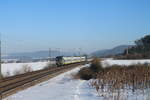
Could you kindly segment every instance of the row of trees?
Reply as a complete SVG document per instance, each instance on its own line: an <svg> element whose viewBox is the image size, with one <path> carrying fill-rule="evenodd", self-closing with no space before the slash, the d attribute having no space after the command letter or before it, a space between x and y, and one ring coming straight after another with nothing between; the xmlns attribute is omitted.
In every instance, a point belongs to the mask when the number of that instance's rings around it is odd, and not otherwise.
<svg viewBox="0 0 150 100"><path fill-rule="evenodd" d="M150 35L146 35L146 36L140 39L135 41L135 46L133 46L125 50L124 55L125 55L132 58L134 55L134 58L150 58Z"/></svg>

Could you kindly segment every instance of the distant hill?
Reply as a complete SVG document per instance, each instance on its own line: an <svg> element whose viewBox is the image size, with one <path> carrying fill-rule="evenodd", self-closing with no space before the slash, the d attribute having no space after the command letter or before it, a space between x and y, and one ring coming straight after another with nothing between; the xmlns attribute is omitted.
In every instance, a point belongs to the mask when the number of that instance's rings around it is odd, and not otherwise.
<svg viewBox="0 0 150 100"><path fill-rule="evenodd" d="M1 58L6 59L26 59L41 58L45 58L49 57L49 51L37 51L35 52L29 52L15 53L8 54L7 56L4 56ZM74 56L72 55L77 56L78 56L78 53L72 52L63 52L55 51L51 51L51 57L62 56Z"/></svg>
<svg viewBox="0 0 150 100"><path fill-rule="evenodd" d="M120 54L124 52L125 48L126 50L127 48L133 46L131 45L121 45L116 47L112 49L110 49L100 50L92 53L91 55L93 56L100 57L104 57L112 55Z"/></svg>

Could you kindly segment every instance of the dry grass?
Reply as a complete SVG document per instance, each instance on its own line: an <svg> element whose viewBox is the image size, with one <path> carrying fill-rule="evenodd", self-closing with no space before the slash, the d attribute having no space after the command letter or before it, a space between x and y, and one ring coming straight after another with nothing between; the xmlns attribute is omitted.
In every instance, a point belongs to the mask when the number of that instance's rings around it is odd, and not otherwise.
<svg viewBox="0 0 150 100"><path fill-rule="evenodd" d="M100 62L100 59L96 58L95 57L92 61L91 65L89 66L91 67L85 67L81 69L80 70L75 76L74 74L74 78L77 79L90 80L88 79L96 78L97 73L101 71L102 70L102 66Z"/></svg>
<svg viewBox="0 0 150 100"><path fill-rule="evenodd" d="M92 78L93 77L93 73L91 69L86 67L84 68L82 68L78 73L76 76L76 78L79 78L84 80L88 80Z"/></svg>
<svg viewBox="0 0 150 100"><path fill-rule="evenodd" d="M102 95L107 92L108 93L112 93L110 94L116 93L118 97L119 98L121 91L125 91L127 90L132 92L133 93L134 93L140 90L140 91L144 91L145 89L149 89L150 87L150 65L146 64L140 65L142 64L137 64L139 65L123 66L119 66L117 65L111 66L108 68L104 68L103 71L99 72L97 75L97 79L95 80L91 83L94 88L95 86L95 88L100 95ZM115 100L119 100L121 99L112 99ZM122 92L122 93L126 93L124 92Z"/></svg>
<svg viewBox="0 0 150 100"><path fill-rule="evenodd" d="M90 68L92 71L96 73L102 70L102 66L100 62L102 60L98 58L94 58L92 61Z"/></svg>

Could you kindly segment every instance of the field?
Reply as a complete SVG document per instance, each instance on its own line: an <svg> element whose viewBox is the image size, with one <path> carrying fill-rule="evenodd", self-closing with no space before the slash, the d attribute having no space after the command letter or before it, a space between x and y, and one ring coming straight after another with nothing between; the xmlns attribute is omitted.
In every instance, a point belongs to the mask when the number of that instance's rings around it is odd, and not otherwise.
<svg viewBox="0 0 150 100"><path fill-rule="evenodd" d="M140 64L150 63L150 59L143 60L145 59L137 60L115 60L111 59L107 59L103 61L102 62L103 67L114 65L127 65Z"/></svg>
<svg viewBox="0 0 150 100"><path fill-rule="evenodd" d="M68 72L62 74L58 76L40 84L32 87L23 91L17 93L11 96L4 99L5 100L79 100L80 97L85 100L91 100L92 97L88 99L89 96L86 94L87 95L82 94L87 92L85 91L88 90L87 86L88 86L85 82L85 81L80 80L76 80L72 79L72 74L74 74L79 71L80 68L84 67L89 66L88 63L87 65L79 66L79 67L72 70ZM87 93L90 94L90 91ZM97 98L99 97L95 97ZM97 100L99 99L95 99ZM84 90L85 89L87 90Z"/></svg>
<svg viewBox="0 0 150 100"><path fill-rule="evenodd" d="M48 62L33 62L29 63L10 63L2 64L2 74L4 77L7 76L11 76L15 75L23 70L24 68L25 67L29 69L30 67L30 70L34 71L42 69L48 65Z"/></svg>
<svg viewBox="0 0 150 100"><path fill-rule="evenodd" d="M67 72L47 81L23 91L13 95L5 99L6 100L54 100L52 99L59 100L149 100L150 97L149 92L149 88L146 89L144 88L149 86L149 82L147 85L147 79L143 80L143 74L138 74L137 72L141 73L140 72L140 67L135 71L130 68L123 68L124 69L116 68L109 68L105 71L112 74L107 74L101 75L104 77L99 77L99 79L103 80L106 82L115 83L108 80L114 79L114 81L117 76L117 81L115 81L115 82L120 85L113 85L113 89L110 84L99 84L100 87L101 85L101 89L99 88L97 89L95 84L96 80L91 80L87 81L78 79L73 79L73 75L78 72L81 68L89 66L90 65L85 65L87 66L82 66L71 71ZM116 60L108 59L102 62L105 66L110 64L111 67L113 64L124 65L124 67L127 67L128 65L137 64L142 63L140 64L149 63L150 61L150 60ZM121 71L125 71L127 75L134 73L135 77L123 75ZM120 80L124 78L125 78L130 81L123 81L126 83L125 85L121 84L123 80ZM150 72L144 69L143 73L147 72L148 75L149 73ZM120 89L118 90L110 91L112 90L118 88ZM114 73L115 71L119 72L115 75ZM111 71L111 72L108 71L112 70ZM134 87L134 88L131 87L135 86ZM139 78L138 80L136 79Z"/></svg>

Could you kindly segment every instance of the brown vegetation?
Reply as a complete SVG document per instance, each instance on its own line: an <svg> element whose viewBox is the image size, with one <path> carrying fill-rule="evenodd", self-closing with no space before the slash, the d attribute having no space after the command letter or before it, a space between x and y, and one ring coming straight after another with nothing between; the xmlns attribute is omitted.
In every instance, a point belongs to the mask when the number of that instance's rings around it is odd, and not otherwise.
<svg viewBox="0 0 150 100"><path fill-rule="evenodd" d="M149 59L150 58L150 54L149 56L150 53L145 53L139 54L136 53L134 54L120 55L113 58L118 59Z"/></svg>
<svg viewBox="0 0 150 100"><path fill-rule="evenodd" d="M97 58L93 59L93 60L90 66L91 67L86 67L81 69L77 74L76 76L75 74L75 78L79 78L84 80L88 80L94 78L96 78L97 73L102 70L102 66L100 62L100 59Z"/></svg>
<svg viewBox="0 0 150 100"><path fill-rule="evenodd" d="M84 68L82 68L78 73L76 77L79 76L77 77L84 80L88 80L92 78L93 77L93 73L91 69L86 67Z"/></svg>
<svg viewBox="0 0 150 100"><path fill-rule="evenodd" d="M134 93L140 90L140 91L144 91L145 89L149 89L150 87L150 65L146 64L143 65L139 64L138 65L122 66L114 65L107 68L104 68L103 71L99 72L97 75L97 79L92 81L92 86L96 88L97 92L102 96L104 96L104 92L105 94L107 91L107 95L110 94L108 95L115 93L117 94L117 99L112 99L115 100L120 100L120 94L122 93L126 94L126 89L129 93L130 90L133 94ZM122 91L124 92L121 92Z"/></svg>

